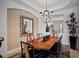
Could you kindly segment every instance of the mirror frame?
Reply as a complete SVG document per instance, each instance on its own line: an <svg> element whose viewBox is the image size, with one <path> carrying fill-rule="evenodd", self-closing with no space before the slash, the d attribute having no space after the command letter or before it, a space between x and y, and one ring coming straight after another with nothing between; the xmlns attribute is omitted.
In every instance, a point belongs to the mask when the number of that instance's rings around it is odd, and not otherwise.
<svg viewBox="0 0 79 59"><path fill-rule="evenodd" d="M22 16L22 15L20 16L20 36L26 35L26 34L33 34L33 29L34 29L34 19L29 17ZM26 26L28 27L27 29L29 29L29 32L27 32L25 31ZM25 24L26 22L25 21L27 21L27 24ZM26 25L29 25L29 26ZM30 23L32 23L30 24ZM32 25L31 25L32 24ZM30 26L30 27L29 26ZM31 28L32 27L32 28ZM31 28L31 29L30 29Z"/></svg>

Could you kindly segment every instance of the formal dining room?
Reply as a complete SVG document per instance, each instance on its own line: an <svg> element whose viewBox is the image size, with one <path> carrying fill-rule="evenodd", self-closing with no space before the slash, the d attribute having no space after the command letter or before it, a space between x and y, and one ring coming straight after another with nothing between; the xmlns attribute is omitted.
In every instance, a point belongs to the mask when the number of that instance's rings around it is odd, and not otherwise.
<svg viewBox="0 0 79 59"><path fill-rule="evenodd" d="M79 9L79 0L0 0L0 58L79 58Z"/></svg>

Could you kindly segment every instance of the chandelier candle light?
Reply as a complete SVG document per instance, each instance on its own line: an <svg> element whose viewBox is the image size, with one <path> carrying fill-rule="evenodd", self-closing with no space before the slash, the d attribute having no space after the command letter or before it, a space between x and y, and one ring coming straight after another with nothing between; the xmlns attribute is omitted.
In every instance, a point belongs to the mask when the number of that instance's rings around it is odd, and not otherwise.
<svg viewBox="0 0 79 59"><path fill-rule="evenodd" d="M53 11L49 12L49 10L47 10L47 0L46 1L46 10L44 12L40 12L41 19L43 20L43 23L50 23L51 18L52 20Z"/></svg>

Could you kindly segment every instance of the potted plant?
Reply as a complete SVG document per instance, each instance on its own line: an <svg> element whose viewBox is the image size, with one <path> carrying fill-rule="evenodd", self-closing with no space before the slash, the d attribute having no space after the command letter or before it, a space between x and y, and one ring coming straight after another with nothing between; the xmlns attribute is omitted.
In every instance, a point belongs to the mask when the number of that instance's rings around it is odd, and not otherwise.
<svg viewBox="0 0 79 59"><path fill-rule="evenodd" d="M68 26L69 30L70 37L69 35L70 42L70 46L72 49L76 49L76 39L77 41L76 37L77 39L76 32L76 28L79 26L76 26L77 22L76 23L75 13L72 13L69 15L70 19L71 20L67 21L66 22Z"/></svg>

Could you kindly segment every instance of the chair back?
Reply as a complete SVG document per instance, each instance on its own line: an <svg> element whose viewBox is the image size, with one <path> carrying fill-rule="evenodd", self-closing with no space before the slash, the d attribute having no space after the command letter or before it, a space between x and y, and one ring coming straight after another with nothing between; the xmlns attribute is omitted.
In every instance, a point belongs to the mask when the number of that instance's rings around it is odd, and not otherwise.
<svg viewBox="0 0 79 59"><path fill-rule="evenodd" d="M28 35L27 38L27 42L30 42L34 39L34 35Z"/></svg>
<svg viewBox="0 0 79 59"><path fill-rule="evenodd" d="M53 37L57 37L57 34L55 33L51 33L50 36Z"/></svg>
<svg viewBox="0 0 79 59"><path fill-rule="evenodd" d="M42 36L41 32L40 34L39 32L37 35L37 38L41 38Z"/></svg>

